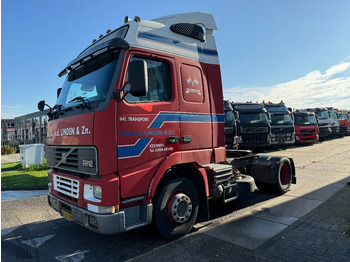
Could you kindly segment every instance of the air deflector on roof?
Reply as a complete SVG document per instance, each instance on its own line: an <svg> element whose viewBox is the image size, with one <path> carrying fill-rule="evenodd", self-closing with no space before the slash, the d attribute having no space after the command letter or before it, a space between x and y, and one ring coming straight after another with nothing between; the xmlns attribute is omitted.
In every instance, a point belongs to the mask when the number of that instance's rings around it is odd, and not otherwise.
<svg viewBox="0 0 350 262"><path fill-rule="evenodd" d="M204 31L202 27L198 25L189 23L178 23L170 26L170 30L176 33L182 34L183 35L188 36L192 38L197 39L203 42L205 41Z"/></svg>

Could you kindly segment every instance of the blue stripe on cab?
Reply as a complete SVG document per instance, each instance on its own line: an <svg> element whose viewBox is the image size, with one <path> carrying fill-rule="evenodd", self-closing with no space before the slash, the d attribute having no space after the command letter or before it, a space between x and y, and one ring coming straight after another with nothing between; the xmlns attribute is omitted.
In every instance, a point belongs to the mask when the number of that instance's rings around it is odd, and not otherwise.
<svg viewBox="0 0 350 262"><path fill-rule="evenodd" d="M134 145L128 146L118 147L117 151L118 155L118 158L131 157L136 157L140 155L147 145L151 139L152 138L142 138Z"/></svg>

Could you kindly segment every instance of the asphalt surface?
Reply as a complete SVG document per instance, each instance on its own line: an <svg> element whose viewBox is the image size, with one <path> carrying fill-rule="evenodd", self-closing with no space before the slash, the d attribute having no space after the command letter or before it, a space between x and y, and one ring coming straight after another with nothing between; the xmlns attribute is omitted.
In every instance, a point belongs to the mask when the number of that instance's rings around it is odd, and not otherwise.
<svg viewBox="0 0 350 262"><path fill-rule="evenodd" d="M102 259L106 261L162 261L166 260L177 261L350 261L350 188L347 184L350 180L350 136L323 142L315 145L290 148L283 150L270 150L264 154L283 155L294 158L298 180L296 185L292 185L291 191L282 196L277 196L257 191L246 198L223 206L214 203L210 213L212 220L196 225L190 234L176 241L163 240L151 226L113 236L103 236L95 234L75 224L65 220L47 206L46 196L41 196L15 200L2 201L1 211L2 229L2 252L1 257L3 261L98 261Z"/></svg>

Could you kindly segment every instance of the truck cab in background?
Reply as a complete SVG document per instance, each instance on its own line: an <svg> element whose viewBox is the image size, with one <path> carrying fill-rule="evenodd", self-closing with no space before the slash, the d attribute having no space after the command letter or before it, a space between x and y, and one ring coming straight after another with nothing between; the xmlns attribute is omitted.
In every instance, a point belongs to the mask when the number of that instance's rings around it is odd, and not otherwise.
<svg viewBox="0 0 350 262"><path fill-rule="evenodd" d="M280 103L273 103L269 102L267 103L263 103L264 107L271 116L271 145L290 145L294 144L295 140L295 134L294 121L292 113L288 110L282 100Z"/></svg>
<svg viewBox="0 0 350 262"><path fill-rule="evenodd" d="M337 109L336 111L333 107L329 107L328 110L330 121L332 133L332 136L335 137L339 136L339 125L338 116Z"/></svg>
<svg viewBox="0 0 350 262"><path fill-rule="evenodd" d="M338 113L339 120L338 118L339 124L339 131L340 135L350 135L350 115L349 117L348 112L341 110L339 110Z"/></svg>
<svg viewBox="0 0 350 262"><path fill-rule="evenodd" d="M254 103L231 103L233 109L239 113L238 136L239 134L239 146L247 148L262 147L266 147L271 146L271 128L270 124L271 120L270 115L266 110L262 104Z"/></svg>
<svg viewBox="0 0 350 262"><path fill-rule="evenodd" d="M313 143L318 142L319 138L319 131L316 114L312 112L301 111L297 111L293 113L294 117L295 131L295 142L300 144L307 143Z"/></svg>
<svg viewBox="0 0 350 262"><path fill-rule="evenodd" d="M329 137L332 135L331 122L328 110L327 108L307 108L306 111L309 112L314 112L317 116L318 125L319 129L319 139L324 139Z"/></svg>
<svg viewBox="0 0 350 262"><path fill-rule="evenodd" d="M231 149L237 149L238 147L238 140L239 138L237 134L237 122L239 121L237 117L238 113L234 111L229 101L224 100L225 123L225 142L226 148Z"/></svg>

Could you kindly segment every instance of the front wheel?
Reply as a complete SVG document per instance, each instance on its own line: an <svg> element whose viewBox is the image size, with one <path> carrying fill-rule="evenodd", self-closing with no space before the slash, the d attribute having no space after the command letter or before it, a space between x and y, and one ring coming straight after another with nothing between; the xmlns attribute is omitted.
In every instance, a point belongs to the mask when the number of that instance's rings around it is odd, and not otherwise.
<svg viewBox="0 0 350 262"><path fill-rule="evenodd" d="M197 218L199 205L199 196L195 185L188 179L184 177L178 177L168 182L155 199L154 220L159 231L165 238L173 240L180 238L189 232L192 228Z"/></svg>

